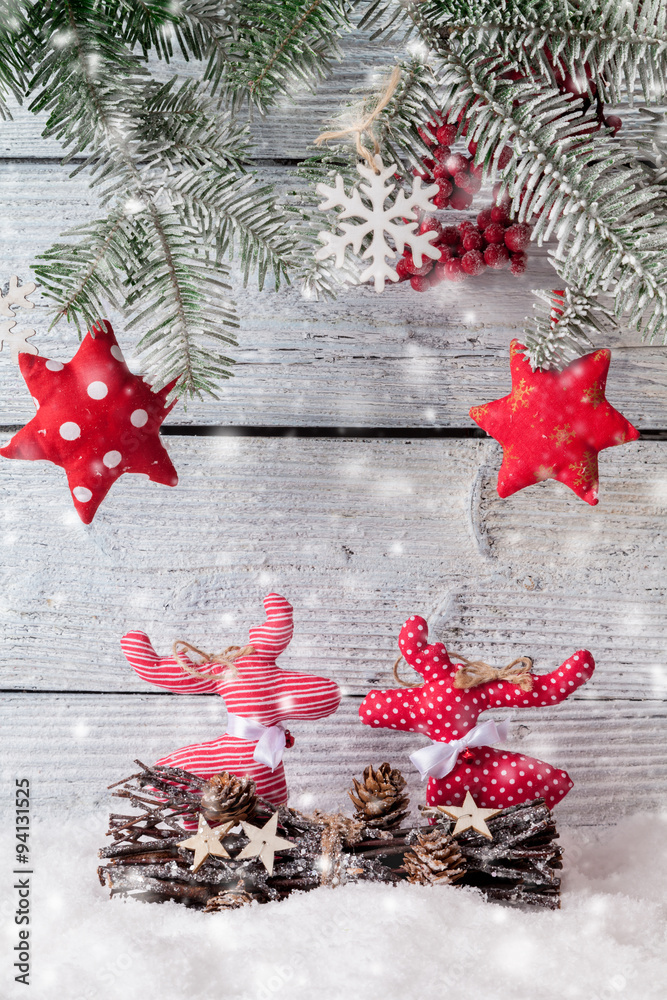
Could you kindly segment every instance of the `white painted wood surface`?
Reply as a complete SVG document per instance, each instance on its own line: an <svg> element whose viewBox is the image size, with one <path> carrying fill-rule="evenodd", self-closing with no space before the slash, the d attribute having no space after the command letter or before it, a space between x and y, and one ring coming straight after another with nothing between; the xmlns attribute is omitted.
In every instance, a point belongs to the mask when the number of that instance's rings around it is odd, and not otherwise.
<svg viewBox="0 0 667 1000"><path fill-rule="evenodd" d="M336 676L346 696L338 714L318 726L296 724L297 743L286 762L296 804L341 806L350 775L386 758L409 771L407 755L421 739L363 728L356 719L357 699L372 686L388 684L398 630L409 613L432 614L437 636L455 649L501 663L523 652L535 656L537 670L548 670L579 646L591 648L598 665L593 681L569 702L552 711L514 712L511 743L568 769L577 785L558 811L568 823L612 822L619 814L667 806L665 624L667 443L644 441L609 450L601 457L601 505L591 510L560 484L546 483L501 501L494 490L500 450L492 441L175 437L166 440L181 477L176 491L127 476L117 483L89 529L80 524L71 507L62 471L43 463L0 462L0 620L4 640L0 668L3 790L19 771L33 777L38 803L88 811L104 802L106 784L131 771L134 756L151 760L171 748L222 732L225 712L219 699L160 695L138 680L121 655L117 640L129 627L143 627L163 651L179 636L211 650L245 638L247 626L259 620L262 596L275 588L295 604L296 634L281 665ZM543 254L533 251L526 278L492 277L419 296L403 286L380 296L366 288L344 290L336 304L308 302L295 290L240 294L241 328L235 378L224 387L222 402L177 407L170 419L175 424L384 427L469 427L468 408L509 391L507 345L531 307L530 287L550 287L552 276ZM39 124L22 110L14 123L0 123L0 279L16 272L28 279L35 255L94 210L94 199L82 178L69 180L54 145L39 139ZM667 351L626 332L615 342L608 397L639 428L667 428ZM343 92L366 81L368 52L294 112L290 109L258 127L259 153L273 161L299 157ZM25 387L5 352L0 355L0 426L22 424L33 414ZM66 361L77 347L71 330L46 331L46 310L40 307L27 316L43 353ZM288 167L262 165L262 176L286 184Z"/></svg>
<svg viewBox="0 0 667 1000"><path fill-rule="evenodd" d="M175 424L409 427L473 427L468 409L510 390L508 343L522 331L524 317L532 311L531 288L553 286L554 274L546 259L546 249L531 248L527 273L520 278L488 274L460 286L445 283L421 295L404 284L388 288L381 296L369 287L344 289L336 303L306 301L296 287L259 293L235 283L241 324L233 378L224 387L221 402L207 401L176 405L167 422ZM33 261L68 229L95 216L96 200L82 176L69 181L65 171L53 163L0 163L0 214L3 239L0 245L0 281L15 273L31 281ZM642 344L636 332L628 331L618 338L598 338L597 346L610 346L614 352L608 385L608 398L639 428L667 427L667 352L664 347ZM63 323L49 332L49 309L35 294L38 307L17 319L38 330L33 341L42 354L64 362L73 356L78 343L74 328ZM0 425L12 426L29 420L32 404L6 352L0 353L3 392L0 397ZM133 349L140 334L126 335L121 318L109 315L131 364ZM263 176L285 185L288 168L263 168Z"/></svg>

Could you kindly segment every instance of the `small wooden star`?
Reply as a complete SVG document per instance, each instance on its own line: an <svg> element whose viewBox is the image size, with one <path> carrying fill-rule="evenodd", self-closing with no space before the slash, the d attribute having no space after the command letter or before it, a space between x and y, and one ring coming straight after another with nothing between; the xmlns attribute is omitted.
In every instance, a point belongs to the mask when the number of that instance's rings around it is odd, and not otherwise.
<svg viewBox="0 0 667 1000"><path fill-rule="evenodd" d="M246 822L242 822L244 832L249 838L249 842L237 856L234 860L242 860L257 856L271 876L273 872L274 858L274 852L294 849L296 845L292 842L276 835L278 816L277 810L261 829L253 826Z"/></svg>
<svg viewBox="0 0 667 1000"><path fill-rule="evenodd" d="M209 825L204 817L200 815L197 833L185 841L179 842L177 846L182 846L194 851L194 857L191 871L196 873L209 855L227 858L231 857L220 841L236 824L232 821L213 829Z"/></svg>
<svg viewBox="0 0 667 1000"><path fill-rule="evenodd" d="M488 827L485 820L499 813L501 809L478 808L470 792L467 791L463 806L459 807L438 805L439 810L457 821L453 831L452 836L471 828L492 841L493 836Z"/></svg>

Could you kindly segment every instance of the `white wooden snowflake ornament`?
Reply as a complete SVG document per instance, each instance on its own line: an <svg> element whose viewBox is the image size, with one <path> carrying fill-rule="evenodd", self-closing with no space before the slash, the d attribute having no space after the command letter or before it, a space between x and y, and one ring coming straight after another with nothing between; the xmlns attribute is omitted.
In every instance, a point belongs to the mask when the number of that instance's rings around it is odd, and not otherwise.
<svg viewBox="0 0 667 1000"><path fill-rule="evenodd" d="M338 207L343 209L338 218L338 227L342 233L319 232L319 239L325 244L315 255L318 261L335 255L337 268L343 267L347 245L351 246L354 253L359 253L365 236L372 234L372 242L362 255L362 259L372 258L372 263L360 276L361 282L374 278L376 292L383 292L386 280L398 281L398 274L387 260L403 253L406 244L410 246L415 264L420 268L423 256L438 259L441 252L430 244L437 234L433 231L420 234L415 232L418 226L416 208L432 212L436 208L430 200L439 190L437 185L430 185L422 190L420 177L415 177L409 199L401 189L395 200L385 207L386 202L396 187L395 183L387 183L397 170L395 162L385 168L381 156L377 153L374 158L378 173L362 162L357 163L358 173L370 183L355 188L349 196L345 191L343 178L338 174L333 188L320 182L315 189L327 199L318 206L323 212ZM348 218L359 219L358 223L350 224L339 221ZM390 236L394 245L388 244L385 233ZM416 220L405 223L403 219Z"/></svg>
<svg viewBox="0 0 667 1000"><path fill-rule="evenodd" d="M17 275L9 278L9 287L6 295L0 294L0 316L10 317L7 320L0 322L0 351L6 344L10 350L12 361L18 365L19 353L38 354L37 347L27 342L35 333L34 329L13 330L16 325L14 309L18 307L33 309L35 304L26 297L35 290L36 286L33 282L24 282L19 288Z"/></svg>

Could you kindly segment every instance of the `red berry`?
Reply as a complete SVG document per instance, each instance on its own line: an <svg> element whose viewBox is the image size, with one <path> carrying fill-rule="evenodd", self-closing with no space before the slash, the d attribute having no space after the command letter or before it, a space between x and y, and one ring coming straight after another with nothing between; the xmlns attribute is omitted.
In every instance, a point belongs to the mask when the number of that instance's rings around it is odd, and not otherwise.
<svg viewBox="0 0 667 1000"><path fill-rule="evenodd" d="M432 284L434 285L445 279L445 265L448 261L437 262L429 278Z"/></svg>
<svg viewBox="0 0 667 1000"><path fill-rule="evenodd" d="M459 260L450 260L445 263L444 268L445 279L456 282L466 280L466 274Z"/></svg>
<svg viewBox="0 0 667 1000"><path fill-rule="evenodd" d="M477 177L482 178L484 172L484 168L483 164L472 164L469 169L470 173Z"/></svg>
<svg viewBox="0 0 667 1000"><path fill-rule="evenodd" d="M448 179L443 178L438 180L439 193L446 199L450 197L454 189L453 184Z"/></svg>
<svg viewBox="0 0 667 1000"><path fill-rule="evenodd" d="M473 196L467 192L459 188L455 188L451 198L451 207L457 211L461 211L469 208L473 200Z"/></svg>
<svg viewBox="0 0 667 1000"><path fill-rule="evenodd" d="M468 165L468 160L462 153L453 153L445 160L445 164L451 176L455 175L460 171L467 171Z"/></svg>
<svg viewBox="0 0 667 1000"><path fill-rule="evenodd" d="M430 281L428 275L413 275L410 279L410 284L415 291L422 292L427 290L430 286Z"/></svg>
<svg viewBox="0 0 667 1000"><path fill-rule="evenodd" d="M455 253L455 252L450 246L445 245L437 247L440 252L440 256L439 260L436 264L440 263L444 264L448 260L452 259Z"/></svg>
<svg viewBox="0 0 667 1000"><path fill-rule="evenodd" d="M519 275L525 272L527 264L527 255L522 252L516 252L511 255L510 266L510 272L514 275Z"/></svg>
<svg viewBox="0 0 667 1000"><path fill-rule="evenodd" d="M422 160L424 167L426 167L428 171L432 171L435 165L435 160L428 157L426 157Z"/></svg>
<svg viewBox="0 0 667 1000"><path fill-rule="evenodd" d="M476 230L469 230L464 236L462 242L463 248L467 251L476 251L482 249L483 243L482 235Z"/></svg>
<svg viewBox="0 0 667 1000"><path fill-rule="evenodd" d="M478 142L471 140L468 145L468 150L473 157L476 154L478 146Z"/></svg>
<svg viewBox="0 0 667 1000"><path fill-rule="evenodd" d="M509 261L509 254L505 246L500 244L493 244L488 246L484 253L484 259L487 265L493 268L498 269L504 268Z"/></svg>
<svg viewBox="0 0 667 1000"><path fill-rule="evenodd" d="M438 180L443 179L449 179L449 172L446 166L442 163L437 163L433 170L433 175L434 179Z"/></svg>
<svg viewBox="0 0 667 1000"><path fill-rule="evenodd" d="M623 123L621 117L614 115L608 115L604 120L604 124L609 128L613 129L615 136L621 128Z"/></svg>
<svg viewBox="0 0 667 1000"><path fill-rule="evenodd" d="M496 205L491 210L491 219L492 223L504 225L508 222L508 214L506 208L502 205Z"/></svg>
<svg viewBox="0 0 667 1000"><path fill-rule="evenodd" d="M445 145L441 145L435 148L434 154L433 154L436 160L440 162L444 162L451 154L451 150L449 146Z"/></svg>
<svg viewBox="0 0 667 1000"><path fill-rule="evenodd" d="M452 226L443 227L441 239L444 244L451 246L455 246L459 242L460 238L457 228Z"/></svg>
<svg viewBox="0 0 667 1000"><path fill-rule="evenodd" d="M457 126L452 124L444 124L439 127L436 132L437 142L444 146L449 146L455 141L457 133Z"/></svg>
<svg viewBox="0 0 667 1000"><path fill-rule="evenodd" d="M516 223L507 228L504 235L504 240L505 244L510 251L517 252L523 251L530 241L531 227L525 223Z"/></svg>
<svg viewBox="0 0 667 1000"><path fill-rule="evenodd" d="M403 281L410 277L410 273L407 268L405 258L401 258L396 265L396 270L399 277L399 281Z"/></svg>
<svg viewBox="0 0 667 1000"><path fill-rule="evenodd" d="M509 163L512 157L513 152L510 146L505 146L502 151L499 158L498 162L498 166L501 170Z"/></svg>
<svg viewBox="0 0 667 1000"><path fill-rule="evenodd" d="M412 254L409 253L404 256L403 260L405 269L410 274L416 276L423 276L429 273L433 266L433 261L429 258L422 257L422 264L418 267L415 263Z"/></svg>
<svg viewBox="0 0 667 1000"><path fill-rule="evenodd" d="M450 201L449 197L440 192L433 199L435 207L442 210L448 208L450 205Z"/></svg>
<svg viewBox="0 0 667 1000"><path fill-rule="evenodd" d="M488 244L502 244L504 241L505 230L501 224L492 222L490 225L485 228L483 234L484 238Z"/></svg>
<svg viewBox="0 0 667 1000"><path fill-rule="evenodd" d="M486 209L478 214L477 219L477 224L479 228L483 231L492 222L491 213L491 209Z"/></svg>
<svg viewBox="0 0 667 1000"><path fill-rule="evenodd" d="M433 231L437 234L436 238L433 242L438 242L441 237L443 228L441 222L434 216L425 216L421 222L418 230L420 234Z"/></svg>
<svg viewBox="0 0 667 1000"><path fill-rule="evenodd" d="M454 178L454 183L460 188L470 194L474 194L481 189L481 179L475 175L468 172L458 172Z"/></svg>
<svg viewBox="0 0 667 1000"><path fill-rule="evenodd" d="M461 267L468 275L477 276L484 270L486 266L484 257L479 249L470 249L461 259Z"/></svg>

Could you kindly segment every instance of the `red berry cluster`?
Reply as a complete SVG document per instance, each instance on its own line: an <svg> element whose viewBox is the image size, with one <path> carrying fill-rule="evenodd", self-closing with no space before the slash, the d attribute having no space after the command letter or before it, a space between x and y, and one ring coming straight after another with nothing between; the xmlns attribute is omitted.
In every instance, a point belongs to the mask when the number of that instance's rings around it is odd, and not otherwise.
<svg viewBox="0 0 667 1000"><path fill-rule="evenodd" d="M531 226L525 223L514 223L509 218L506 205L500 204L479 213L476 223L466 220L455 226L445 226L434 216L426 216L421 223L419 233L434 231L438 234L432 244L440 250L440 258L435 261L424 258L421 266L417 267L410 252L406 251L396 266L400 281L410 279L411 287L417 291L424 291L443 280L458 281L481 274L486 268L501 269L508 266L512 275L520 275L526 270L526 255L524 251L530 239Z"/></svg>
<svg viewBox="0 0 667 1000"><path fill-rule="evenodd" d="M420 129L420 135L434 155L423 159L423 170L413 169L413 175L421 177L425 184L438 184L439 191L433 200L438 209L450 208L463 211L471 206L474 194L480 190L482 182L482 168L474 165L473 158L478 145L472 141L468 148L472 155L468 157L459 152L453 153L450 145L455 141L458 129L456 124L441 124L429 122L424 129Z"/></svg>

